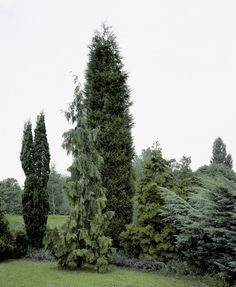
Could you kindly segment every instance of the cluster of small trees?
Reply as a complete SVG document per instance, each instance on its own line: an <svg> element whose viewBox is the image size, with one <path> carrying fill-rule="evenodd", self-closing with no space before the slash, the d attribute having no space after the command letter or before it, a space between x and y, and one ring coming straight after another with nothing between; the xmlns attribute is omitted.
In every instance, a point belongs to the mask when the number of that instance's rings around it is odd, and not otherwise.
<svg viewBox="0 0 236 287"><path fill-rule="evenodd" d="M236 272L236 183L236 175L232 169L232 157L229 165L226 159L226 147L221 138L217 138L213 145L213 154L210 165L199 168L195 173L190 170L190 158L183 157L180 163L163 159L160 147L142 152L142 157L136 160L136 168L141 176L139 182L135 199L136 215L134 220L121 235L121 245L129 256L144 259L167 261L171 258L179 257L200 274L211 273L216 274L228 282L233 282Z"/></svg>
<svg viewBox="0 0 236 287"><path fill-rule="evenodd" d="M104 26L102 32L96 32L90 46L89 60L85 76L86 82L83 89L75 75L74 99L65 115L73 127L65 133L63 146L73 159L72 164L69 168L70 176L64 178L56 172L55 167L49 168L50 156L43 112L38 117L33 138L31 121L25 124L21 154L22 167L26 177L22 199L23 214L27 235L31 246L35 248L43 246L58 262L61 267L80 266L86 263L94 264L99 272L105 271L114 252L114 247L121 248L129 256L141 259L166 261L179 255L190 264L197 266L200 273L209 272L218 273L231 282L235 276L236 260L236 228L235 224L236 204L236 176L232 169L233 163L231 155L226 153L226 147L221 138L217 138L213 145L213 153L210 166L205 166L194 172L190 168L191 158L184 156L179 162L164 159L158 144L144 151L141 156L134 158L131 130L133 123L129 110L130 104L129 89L127 85L127 74L123 69L122 61L115 37L108 27ZM0 255L6 257L14 250L14 239L11 235L6 221L1 211L0 216L0 232ZM51 212L69 213L68 219L62 227L46 230L47 216ZM68 202L64 197L63 188L67 192Z"/></svg>

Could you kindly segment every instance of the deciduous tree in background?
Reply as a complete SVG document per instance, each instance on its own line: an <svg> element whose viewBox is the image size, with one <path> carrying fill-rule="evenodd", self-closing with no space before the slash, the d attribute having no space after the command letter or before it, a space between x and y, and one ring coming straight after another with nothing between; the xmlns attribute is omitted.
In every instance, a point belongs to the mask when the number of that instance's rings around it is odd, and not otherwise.
<svg viewBox="0 0 236 287"><path fill-rule="evenodd" d="M211 161L212 164L224 164L232 169L233 165L233 160L231 154L228 154L227 156L226 147L226 146L223 141L219 136L214 142L213 145L213 153Z"/></svg>
<svg viewBox="0 0 236 287"><path fill-rule="evenodd" d="M21 214L22 212L21 204L22 196L22 191L16 179L12 178L8 178L1 181L0 182L0 203L2 211L8 214Z"/></svg>
<svg viewBox="0 0 236 287"><path fill-rule="evenodd" d="M50 168L50 172L49 179L47 187L49 196L49 200L50 212L52 214L68 214L69 212L69 206L68 199L63 189L63 186L66 180L66 177L61 175L57 172L55 164L52 164Z"/></svg>

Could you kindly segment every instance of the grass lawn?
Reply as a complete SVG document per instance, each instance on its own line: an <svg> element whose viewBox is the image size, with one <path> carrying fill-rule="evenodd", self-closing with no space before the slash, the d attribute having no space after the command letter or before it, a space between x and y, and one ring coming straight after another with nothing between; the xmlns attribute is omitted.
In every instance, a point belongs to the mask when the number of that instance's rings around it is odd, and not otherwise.
<svg viewBox="0 0 236 287"><path fill-rule="evenodd" d="M12 260L10 261L0 263L0 286L3 287L79 287L186 287L207 286L199 282L191 282L186 280L182 281L179 279L171 278L152 273L132 271L112 266L110 271L104 274L99 274L93 270L85 269L81 271L71 271L59 270L54 262L41 262L25 260Z"/></svg>
<svg viewBox="0 0 236 287"><path fill-rule="evenodd" d="M67 217L66 215L49 215L48 220L48 225L51 227L62 225L65 221ZM23 219L21 215L13 215L8 214L6 217L10 224L11 228L16 229L14 228L18 228L23 225Z"/></svg>

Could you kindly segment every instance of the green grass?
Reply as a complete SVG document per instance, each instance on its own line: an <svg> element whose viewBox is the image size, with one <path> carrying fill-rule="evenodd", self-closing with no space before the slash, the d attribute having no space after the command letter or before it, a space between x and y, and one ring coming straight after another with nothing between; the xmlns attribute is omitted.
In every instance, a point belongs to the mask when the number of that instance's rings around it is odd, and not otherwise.
<svg viewBox="0 0 236 287"><path fill-rule="evenodd" d="M23 219L21 215L13 215L8 214L6 217L10 224L10 227L13 229L17 229L22 227L23 223ZM65 215L49 215L48 220L48 226L53 227L62 225L66 220L67 216Z"/></svg>
<svg viewBox="0 0 236 287"><path fill-rule="evenodd" d="M132 271L112 266L110 271L104 274L99 274L90 269L86 269L78 271L71 271L59 270L54 262L41 262L22 260L14 260L0 263L0 286L5 287L85 287L194 287L200 287L207 286L199 282L193 282L167 277L153 273Z"/></svg>

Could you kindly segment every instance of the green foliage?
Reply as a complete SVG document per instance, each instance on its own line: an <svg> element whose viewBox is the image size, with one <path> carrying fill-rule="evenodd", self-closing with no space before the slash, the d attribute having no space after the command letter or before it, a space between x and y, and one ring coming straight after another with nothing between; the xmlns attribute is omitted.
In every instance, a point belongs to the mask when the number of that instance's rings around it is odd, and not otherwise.
<svg viewBox="0 0 236 287"><path fill-rule="evenodd" d="M26 255L28 249L29 243L28 237L27 236L25 232L26 231L21 230L14 232L14 251L13 249L14 258L19 258L25 255Z"/></svg>
<svg viewBox="0 0 236 287"><path fill-rule="evenodd" d="M137 181L137 186L141 185L140 184L140 181L143 176L144 176L145 172L145 165L148 160L149 162L151 157L152 151L153 150L149 147L150 148L144 149L142 150L141 155L135 155L133 162L133 165Z"/></svg>
<svg viewBox="0 0 236 287"><path fill-rule="evenodd" d="M165 260L174 256L177 250L174 240L175 230L171 224L166 223L161 215L161 211L165 203L162 194L160 186L171 186L172 184L173 174L171 168L171 161L164 160L160 149L154 149L151 153L151 157L150 161L147 161L145 167L145 173L141 181L140 189L139 189L136 200L137 204L137 224L132 224L127 226L127 230L121 234L122 239L121 243L128 255L144 259L150 259Z"/></svg>
<svg viewBox="0 0 236 287"><path fill-rule="evenodd" d="M108 262L113 254L112 240L104 235L104 231L108 224L112 216L112 212L103 212L106 205L105 189L102 186L101 176L99 171L102 161L102 159L95 148L94 143L96 136L96 130L92 131L88 129L83 106L83 97L79 86L77 83L74 94L76 96L70 106L69 110L66 114L68 121L72 123L74 127L64 134L65 139L64 146L68 152L72 154L73 158L73 163L69 169L71 176L67 181L66 188L70 203L70 213L68 221L59 229L55 228L48 231L45 240L45 247L48 252L57 259L60 266L65 267L74 266L79 267L85 263L95 264L97 271L102 272L106 270L108 266Z"/></svg>
<svg viewBox="0 0 236 287"><path fill-rule="evenodd" d="M33 198L34 209L33 210L33 234L31 234L32 243L34 247L41 247L46 228L48 215L49 211L49 205L47 188L47 184L49 177L50 170L49 166L50 160L49 145L48 145L46 129L45 124L45 117L42 112L37 118L36 127L34 133L33 157L34 161L34 168L35 182Z"/></svg>
<svg viewBox="0 0 236 287"><path fill-rule="evenodd" d="M169 222L173 223L178 232L177 237L177 243L184 257L188 259L191 263L196 265L201 269L203 273L208 272L214 272L224 277L230 282L235 275L236 265L236 180L236 176L231 169L219 164L213 164L209 167L205 166L199 169L195 175L197 180L195 185L192 188L192 194L188 201L187 201L170 191L166 190L164 192L167 209L163 214Z"/></svg>
<svg viewBox="0 0 236 287"><path fill-rule="evenodd" d="M219 137L214 141L213 146L213 153L211 161L212 164L224 164L232 169L233 165L233 160L231 154L228 154L227 156L226 147L226 146L220 137Z"/></svg>
<svg viewBox="0 0 236 287"><path fill-rule="evenodd" d="M46 128L45 123L45 116L43 112L41 112L37 118L36 127L34 133L33 155L34 163L34 171L36 178L38 187L43 190L47 187L48 179L49 179L50 169L49 165L50 161L49 145L48 145ZM48 199L47 202L42 205L47 205Z"/></svg>
<svg viewBox="0 0 236 287"><path fill-rule="evenodd" d="M50 214L68 214L69 212L69 206L68 199L65 194L63 188L66 178L57 172L54 164L53 164L50 169L51 171L49 176L49 180L47 185L48 195L49 193L49 198Z"/></svg>
<svg viewBox="0 0 236 287"><path fill-rule="evenodd" d="M7 179L0 181L0 201L1 207L3 212L9 214L21 214L21 203L22 191L16 179L12 178L7 178Z"/></svg>
<svg viewBox="0 0 236 287"><path fill-rule="evenodd" d="M224 162L226 166L227 166L232 169L233 167L233 160L231 154L228 154L225 159L225 162Z"/></svg>
<svg viewBox="0 0 236 287"><path fill-rule="evenodd" d="M102 32L96 32L92 40L90 47L89 59L86 74L85 97L85 103L87 110L87 115L88 125L90 129L98 128L98 134L96 140L96 148L103 158L104 162L101 170L103 186L108 190L106 194L107 200L107 210L111 210L115 212L112 222L107 230L107 234L113 238L113 244L118 247L119 239L119 235L124 229L126 224L131 222L132 218L132 204L131 200L134 194L134 182L132 166L132 160L134 155L131 130L133 124L131 116L129 112L130 102L130 95L127 83L128 75L123 69L123 64L114 34L110 30L107 26L103 26Z"/></svg>
<svg viewBox="0 0 236 287"><path fill-rule="evenodd" d="M22 145L20 157L22 167L26 177L24 185L24 191L22 197L22 209L23 217L27 234L31 242L32 241L32 237L34 233L33 223L34 221L34 217L33 213L34 205L33 197L35 184L34 163L33 154L33 144L32 125L29 121L25 123L23 135Z"/></svg>
<svg viewBox="0 0 236 287"><path fill-rule="evenodd" d="M22 167L26 176L22 200L23 210L23 216L26 227L26 231L29 239L32 246L37 248L42 245L42 241L46 228L47 219L49 208L47 186L50 170L49 168L50 156L45 124L45 117L42 112L37 119L34 140L32 134L32 126L30 122L25 123L22 145L21 154L20 158L22 163Z"/></svg>
<svg viewBox="0 0 236 287"><path fill-rule="evenodd" d="M9 228L9 225L3 214L2 210L0 208L0 261L11 257L14 249L14 240Z"/></svg>
<svg viewBox="0 0 236 287"><path fill-rule="evenodd" d="M189 157L183 156L180 161L179 163L172 161L172 166L173 172L172 183L169 187L170 189L183 198L188 198L190 191L190 189L194 181L194 178L193 173L190 167L191 162L191 158Z"/></svg>

